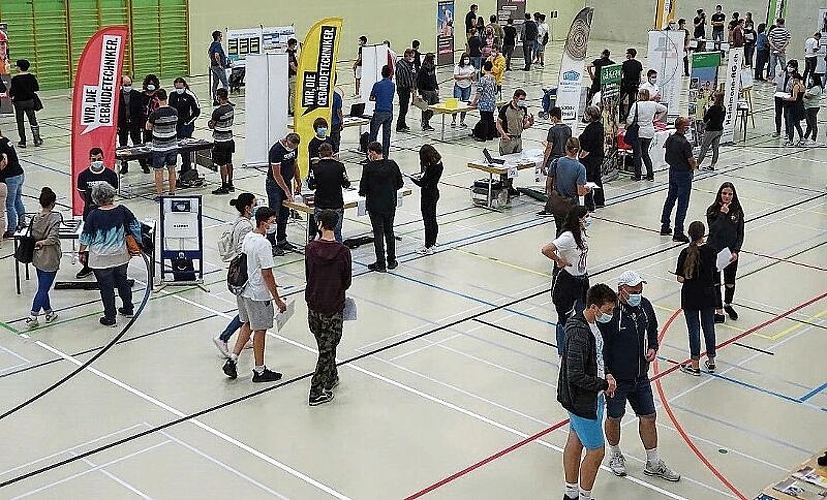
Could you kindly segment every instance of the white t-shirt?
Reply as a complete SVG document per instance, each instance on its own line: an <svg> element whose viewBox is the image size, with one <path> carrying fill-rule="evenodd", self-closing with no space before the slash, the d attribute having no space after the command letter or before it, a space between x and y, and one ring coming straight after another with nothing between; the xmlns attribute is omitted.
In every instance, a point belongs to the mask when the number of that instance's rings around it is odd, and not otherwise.
<svg viewBox="0 0 827 500"><path fill-rule="evenodd" d="M557 249L557 255L563 258L571 264L564 268L571 276L581 276L587 273L587 261L588 247L584 237L584 249L578 248L573 235L571 231L566 231L552 242Z"/></svg>
<svg viewBox="0 0 827 500"><path fill-rule="evenodd" d="M272 269L275 265L272 253L272 248L271 244L263 235L251 231L244 237L243 244L243 250L247 257L247 262L248 282L242 293L242 297L257 301L269 301L273 298L262 276L262 270L267 269Z"/></svg>
<svg viewBox="0 0 827 500"><path fill-rule="evenodd" d="M471 64L464 66L456 65L454 69L454 76L466 77L470 77L475 74L476 70ZM473 85L472 79L468 78L470 79L455 80L456 85L461 88L469 88Z"/></svg>
<svg viewBox="0 0 827 500"><path fill-rule="evenodd" d="M602 379L606 379L605 370L605 364L603 354L604 342L603 337L596 323L589 323L588 324L596 342L596 352L597 372L597 376Z"/></svg>
<svg viewBox="0 0 827 500"><path fill-rule="evenodd" d="M636 101L629 111L629 114L626 120L627 124L632 124L635 120L636 111L638 116L637 120L640 128L639 135L641 138L650 139L654 138L655 132L653 123L656 115L659 113L667 113L667 107L654 101Z"/></svg>
<svg viewBox="0 0 827 500"><path fill-rule="evenodd" d="M804 51L805 57L817 57L819 48L819 41L813 37L809 37L805 42L805 49Z"/></svg>
<svg viewBox="0 0 827 500"><path fill-rule="evenodd" d="M542 43L545 34L549 33L549 28L548 24L544 22L538 25L538 36L537 41L541 43Z"/></svg>
<svg viewBox="0 0 827 500"><path fill-rule="evenodd" d="M643 83L639 86L639 90L644 90L644 89L648 91L651 99L660 94L660 89L658 85L649 83L647 79L647 81Z"/></svg>

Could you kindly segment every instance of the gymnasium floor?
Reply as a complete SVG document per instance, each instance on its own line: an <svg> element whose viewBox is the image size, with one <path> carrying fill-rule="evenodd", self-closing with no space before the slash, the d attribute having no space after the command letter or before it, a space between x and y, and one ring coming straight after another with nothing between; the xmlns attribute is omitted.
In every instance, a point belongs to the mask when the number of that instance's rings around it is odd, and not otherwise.
<svg viewBox="0 0 827 500"><path fill-rule="evenodd" d="M210 171L204 193L207 292L194 288L169 288L152 296L131 330L93 365L50 394L2 420L3 452L0 457L0 495L4 498L403 498L421 493L433 498L558 499L562 488L561 451L568 430L565 413L556 401L557 360L549 291L551 266L538 250L553 237L553 220L534 216L541 205L523 195L501 213L471 206L467 187L480 175L465 168L467 160L481 157L481 146L456 131L456 140L436 144L446 167L441 186L439 251L425 258L415 253L423 238L416 188L397 213L400 267L387 274L367 273L373 247L355 249L352 295L359 305L359 320L347 323L338 353L342 383L331 405L307 407L309 381L315 362L314 341L305 321L303 256L295 253L277 259L276 277L283 294L296 301L297 313L282 332L269 332L267 364L286 375L278 384L253 385L245 375L231 382L221 372L222 362L211 341L235 313L235 299L225 288L215 242L234 215L227 198L210 195L218 177ZM656 381L661 456L684 477L676 484L643 475L643 454L634 419L626 417L621 444L629 461L629 476L623 480L602 469L593 492L596 499L702 499L750 497L825 446L826 411L827 219L824 148L781 149L781 140L772 139L771 86L759 86L753 96L760 113L746 143L723 148L718 171L696 176L687 222L701 218L722 181L734 182L748 217L735 302L741 318L717 327L720 373L694 378L676 371L676 363L689 357L686 330L679 309L679 286L671 274L681 246L658 235L659 216L666 190L666 172L656 173L656 183L633 183L625 177L606 186L607 207L597 212L589 236L591 281L611 284L626 269L638 270L649 281L644 294L655 304L663 338L659 358L651 372ZM3 412L27 400L86 361L121 331L98 325L101 306L96 291L52 292L60 321L27 332L24 322L37 283L24 281L22 295L15 295L10 240L1 249L0 382ZM44 93L46 109L40 114L45 146L20 151L26 173L26 206L33 211L41 185L56 189L62 208L69 200L68 92ZM505 94L525 85L536 113L541 87L556 79L556 63L542 70L509 72ZM429 139L409 117L413 133L394 135L392 155L407 172L419 170L415 150ZM158 215L147 184L124 203L140 217ZM237 169L236 186L263 196L265 179L260 171ZM366 233L370 224L349 210L344 227L346 237ZM243 159L244 98L236 108L237 164ZM541 122L528 132L525 149L540 148L549 125ZM143 262L132 259L136 302L145 294ZM66 257L58 279L71 279L78 268ZM208 104L205 78L193 78L193 90ZM303 226L295 222L288 227L291 241L302 242ZM123 182L149 183L135 165ZM4 116L0 128L17 142L12 121ZM359 177L358 157L346 162L352 180ZM239 361L242 375L252 366L248 350ZM342 133L346 147L357 143L355 130ZM558 62L561 46L552 44L548 59ZM348 70L341 73L347 95L352 94ZM517 186L532 185L533 176L523 174ZM207 136L206 120L199 120L198 136ZM592 41L590 53L597 54L605 45ZM609 46L617 57L625 47Z"/></svg>

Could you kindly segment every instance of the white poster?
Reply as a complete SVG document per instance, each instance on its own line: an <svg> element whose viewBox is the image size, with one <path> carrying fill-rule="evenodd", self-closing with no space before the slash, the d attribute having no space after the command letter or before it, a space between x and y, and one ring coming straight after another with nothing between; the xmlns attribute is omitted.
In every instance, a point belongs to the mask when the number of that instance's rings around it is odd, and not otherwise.
<svg viewBox="0 0 827 500"><path fill-rule="evenodd" d="M684 56L684 33L680 31L667 31L651 30L649 34L648 52L647 59L650 68L658 71L657 83L660 88L661 98L661 103L668 108L668 116L675 117L680 115L679 107L680 101L682 69L682 60Z"/></svg>
<svg viewBox="0 0 827 500"><path fill-rule="evenodd" d="M246 61L246 85L245 89L247 102L267 103L267 106L248 106L246 110L245 161L243 166L252 167L268 165L268 154L270 146L287 133L288 67L288 58L286 54L250 55Z"/></svg>
<svg viewBox="0 0 827 500"><path fill-rule="evenodd" d="M726 64L726 81L724 89L724 106L726 111L721 142L725 144L734 142L735 123L737 115L737 108L740 90L741 78L741 72L744 56L744 50L740 47L735 48L731 48L729 52L729 58Z"/></svg>
<svg viewBox="0 0 827 500"><path fill-rule="evenodd" d="M557 106L561 108L563 122L576 130L581 102L584 63L594 9L588 7L582 9L575 17L570 27L562 55L558 79Z"/></svg>
<svg viewBox="0 0 827 500"><path fill-rule="evenodd" d="M268 53L285 53L288 39L295 36L295 30L293 26L284 27L263 27L236 29L227 28L225 34L227 56L232 62L234 66L245 66L245 62L248 55L258 55Z"/></svg>
<svg viewBox="0 0 827 500"><path fill-rule="evenodd" d="M283 27L262 27L261 34L262 39L261 46L263 53L286 53L288 39L297 37L294 26L285 26Z"/></svg>
<svg viewBox="0 0 827 500"><path fill-rule="evenodd" d="M363 47L362 54L361 100L365 105L365 115L372 116L375 107L375 103L369 99L371 90L374 84L382 79L381 72L382 67L388 64L388 47L382 44Z"/></svg>
<svg viewBox="0 0 827 500"><path fill-rule="evenodd" d="M822 36L820 42L819 55L817 59L816 73L823 75L827 72L827 62L825 62L825 56L827 56L827 8L820 8L816 20L817 23L816 30L820 32Z"/></svg>

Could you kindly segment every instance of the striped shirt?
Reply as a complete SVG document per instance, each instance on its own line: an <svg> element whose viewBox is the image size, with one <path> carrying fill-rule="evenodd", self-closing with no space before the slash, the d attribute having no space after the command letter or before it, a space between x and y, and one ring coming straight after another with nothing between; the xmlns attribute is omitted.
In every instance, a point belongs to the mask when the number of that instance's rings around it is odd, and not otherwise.
<svg viewBox="0 0 827 500"><path fill-rule="evenodd" d="M152 134L152 143L151 147L153 151L165 152L177 149L177 134L178 114L176 110L169 106L163 106L152 112L147 121L153 125Z"/></svg>
<svg viewBox="0 0 827 500"><path fill-rule="evenodd" d="M396 72L395 77L398 88L403 89L416 89L415 76L415 70L412 63L407 62L403 57L396 64Z"/></svg>
<svg viewBox="0 0 827 500"><path fill-rule="evenodd" d="M233 135L232 128L234 120L234 111L233 106L228 103L221 105L214 110L211 118L214 123L212 137L215 142L228 142L233 140Z"/></svg>
<svg viewBox="0 0 827 500"><path fill-rule="evenodd" d="M786 27L776 27L769 32L767 36L770 43L770 49L773 51L784 51L791 38L791 33Z"/></svg>

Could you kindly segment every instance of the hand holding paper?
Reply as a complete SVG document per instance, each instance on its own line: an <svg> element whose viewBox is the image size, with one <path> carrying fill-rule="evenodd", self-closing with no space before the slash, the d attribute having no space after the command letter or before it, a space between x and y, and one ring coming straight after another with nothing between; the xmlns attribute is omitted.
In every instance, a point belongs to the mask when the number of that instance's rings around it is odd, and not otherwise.
<svg viewBox="0 0 827 500"><path fill-rule="evenodd" d="M733 255L729 248L725 247L717 254L716 263L717 270L721 271L728 266L733 259Z"/></svg>

